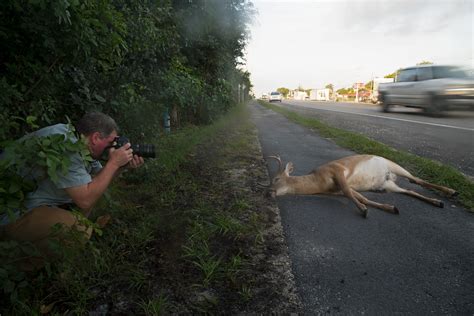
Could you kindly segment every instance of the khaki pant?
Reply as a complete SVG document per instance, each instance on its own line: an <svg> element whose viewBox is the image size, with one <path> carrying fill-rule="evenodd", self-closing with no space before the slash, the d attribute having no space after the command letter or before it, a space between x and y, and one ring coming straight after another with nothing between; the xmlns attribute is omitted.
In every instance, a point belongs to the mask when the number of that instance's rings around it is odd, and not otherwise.
<svg viewBox="0 0 474 316"><path fill-rule="evenodd" d="M72 212L57 207L41 206L31 210L13 223L6 225L3 230L4 239L19 241L25 241L33 243L42 254L46 256L52 255L48 247L51 236L53 226L59 223L66 229L74 229L84 233L84 241L88 240L91 236L92 232L92 227L87 227L79 223L76 217ZM42 267L44 263L43 258L28 258L22 265L23 270L31 270Z"/></svg>

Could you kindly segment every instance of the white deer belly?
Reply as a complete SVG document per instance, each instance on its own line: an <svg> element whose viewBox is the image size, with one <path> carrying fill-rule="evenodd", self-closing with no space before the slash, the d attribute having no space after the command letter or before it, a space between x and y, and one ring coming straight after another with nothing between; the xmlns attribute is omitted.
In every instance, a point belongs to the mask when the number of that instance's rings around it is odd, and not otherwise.
<svg viewBox="0 0 474 316"><path fill-rule="evenodd" d="M372 191L383 190L384 185L387 180L395 181L395 175L391 173L389 169L385 159L381 157L374 157L368 160L363 161L357 164L352 174L347 169L345 173L348 185L353 189L357 191Z"/></svg>

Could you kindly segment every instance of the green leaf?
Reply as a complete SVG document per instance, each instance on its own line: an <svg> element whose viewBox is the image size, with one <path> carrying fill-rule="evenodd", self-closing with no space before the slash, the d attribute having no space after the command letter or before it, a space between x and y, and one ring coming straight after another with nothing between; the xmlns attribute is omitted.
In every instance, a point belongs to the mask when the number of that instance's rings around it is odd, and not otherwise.
<svg viewBox="0 0 474 316"><path fill-rule="evenodd" d="M97 100L100 102L105 103L106 101L103 97L97 94L94 94L94 96L96 99Z"/></svg>
<svg viewBox="0 0 474 316"><path fill-rule="evenodd" d="M15 283L9 280L7 280L4 282L3 289L5 293L12 293L14 291L15 287Z"/></svg>
<svg viewBox="0 0 474 316"><path fill-rule="evenodd" d="M32 128L36 128L40 127L34 122L38 119L37 118L36 116L27 116L26 121L27 124Z"/></svg>
<svg viewBox="0 0 474 316"><path fill-rule="evenodd" d="M12 209L17 208L19 208L21 204L21 201L20 201L16 199L7 199L7 204L6 202L7 207Z"/></svg>
<svg viewBox="0 0 474 316"><path fill-rule="evenodd" d="M47 138L43 138L45 139L42 139L42 145L46 147L47 147L51 145L51 140Z"/></svg>
<svg viewBox="0 0 474 316"><path fill-rule="evenodd" d="M14 182L12 182L11 184L10 182L10 187L8 191L11 194L13 194L19 191L20 191L21 187L18 183Z"/></svg>

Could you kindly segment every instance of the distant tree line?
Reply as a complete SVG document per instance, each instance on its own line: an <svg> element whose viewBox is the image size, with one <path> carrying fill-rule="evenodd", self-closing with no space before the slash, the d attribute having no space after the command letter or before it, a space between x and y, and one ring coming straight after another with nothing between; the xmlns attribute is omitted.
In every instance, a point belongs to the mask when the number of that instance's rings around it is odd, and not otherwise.
<svg viewBox="0 0 474 316"><path fill-rule="evenodd" d="M249 26L254 10L249 0L166 0L159 1L105 0L74 0L66 1L28 0L5 0L0 3L0 139L15 139L36 128L57 122L64 122L67 115L73 122L86 111L99 110L112 115L129 136L147 137L159 131L163 121L163 113L168 110L174 125L201 124L210 122L236 104L240 87L245 86L248 92L251 86L248 73L239 69L249 34Z"/></svg>

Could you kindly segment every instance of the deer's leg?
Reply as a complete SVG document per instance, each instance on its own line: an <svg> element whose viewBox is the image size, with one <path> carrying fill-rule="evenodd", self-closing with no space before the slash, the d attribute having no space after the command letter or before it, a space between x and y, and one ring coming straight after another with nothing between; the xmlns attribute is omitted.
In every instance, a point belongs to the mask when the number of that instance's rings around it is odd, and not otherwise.
<svg viewBox="0 0 474 316"><path fill-rule="evenodd" d="M457 192L454 190L447 187L442 186L430 183L419 178L415 177L411 178L408 178L410 181L415 183L423 187L431 189L435 189L445 193L449 195L449 196L453 196L457 195Z"/></svg>
<svg viewBox="0 0 474 316"><path fill-rule="evenodd" d="M385 189L390 192L394 192L406 194L436 206L442 208L444 207L444 203L441 201L437 199L427 197L418 193L417 192L401 188L392 181L387 181L384 186L384 190Z"/></svg>
<svg viewBox="0 0 474 316"><path fill-rule="evenodd" d="M399 210L395 206L387 204L383 204L372 201L368 199L360 193L352 189L351 189L353 194L360 202L370 206L375 207L388 212L395 214L399 214Z"/></svg>
<svg viewBox="0 0 474 316"><path fill-rule="evenodd" d="M345 178L343 175L338 175L335 179L339 186L339 187L344 195L355 203L358 208L362 214L364 218L367 218L368 214L368 209L366 205L362 203L354 196L352 192L353 190L349 187Z"/></svg>
<svg viewBox="0 0 474 316"><path fill-rule="evenodd" d="M435 189L439 191L443 192L451 196L453 196L457 194L458 193L454 190L450 188L430 183L412 175L406 170L400 166L392 162L390 162L390 170L397 175L407 178L411 182L415 183L423 187L431 189Z"/></svg>

